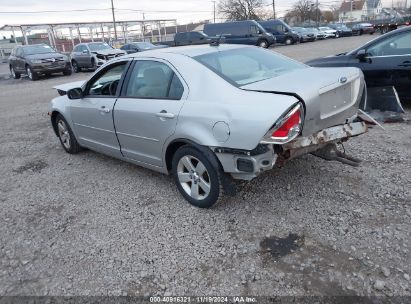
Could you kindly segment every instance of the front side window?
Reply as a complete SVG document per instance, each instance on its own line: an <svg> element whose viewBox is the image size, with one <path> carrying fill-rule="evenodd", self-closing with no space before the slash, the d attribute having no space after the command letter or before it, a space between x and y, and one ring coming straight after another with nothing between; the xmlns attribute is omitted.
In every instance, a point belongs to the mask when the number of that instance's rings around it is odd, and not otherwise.
<svg viewBox="0 0 411 304"><path fill-rule="evenodd" d="M250 33L254 35L258 34L258 29L255 25L251 25L250 28Z"/></svg>
<svg viewBox="0 0 411 304"><path fill-rule="evenodd" d="M89 50L87 48L86 45L80 45L79 48L78 52L82 52L87 51Z"/></svg>
<svg viewBox="0 0 411 304"><path fill-rule="evenodd" d="M272 52L258 48L247 47L210 53L194 57L194 59L201 63L228 81L237 86L241 86L252 83L279 76L298 69L306 68L307 66Z"/></svg>
<svg viewBox="0 0 411 304"><path fill-rule="evenodd" d="M182 84L172 69L163 63L155 61L138 61L135 65L129 80L126 92L126 97L153 99L181 99L184 89Z"/></svg>
<svg viewBox="0 0 411 304"><path fill-rule="evenodd" d="M383 41L378 42L367 50L367 54L372 57L377 56L401 55L411 54L411 32L404 32L406 33L399 34L392 37Z"/></svg>
<svg viewBox="0 0 411 304"><path fill-rule="evenodd" d="M125 70L126 64L128 62L122 62L120 63L114 64L107 69L94 80L92 82L88 87L89 87L88 91L88 95L97 96L115 96L119 82Z"/></svg>

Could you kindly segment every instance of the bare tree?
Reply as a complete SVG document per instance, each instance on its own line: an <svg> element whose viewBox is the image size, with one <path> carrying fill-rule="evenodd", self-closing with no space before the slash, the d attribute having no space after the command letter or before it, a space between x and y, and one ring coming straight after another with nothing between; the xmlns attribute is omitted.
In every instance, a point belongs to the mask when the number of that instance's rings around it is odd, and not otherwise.
<svg viewBox="0 0 411 304"><path fill-rule="evenodd" d="M295 17L297 18L299 22L304 22L305 20L309 20L314 18L315 16L315 9L314 4L312 1L308 0L299 0L299 1L295 3L291 11L289 11L286 15L286 19L288 18Z"/></svg>
<svg viewBox="0 0 411 304"><path fill-rule="evenodd" d="M264 4L263 0L221 0L218 5L218 9L219 13L225 16L227 20L260 20L264 16L262 16Z"/></svg>

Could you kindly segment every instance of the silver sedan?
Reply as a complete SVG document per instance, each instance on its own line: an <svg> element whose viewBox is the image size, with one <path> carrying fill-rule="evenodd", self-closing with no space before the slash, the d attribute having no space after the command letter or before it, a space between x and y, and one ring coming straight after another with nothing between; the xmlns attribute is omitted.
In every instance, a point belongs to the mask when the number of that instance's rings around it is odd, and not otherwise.
<svg viewBox="0 0 411 304"><path fill-rule="evenodd" d="M112 60L100 68L87 81L68 84L56 87L61 96L52 100L49 113L53 128L63 147L69 153L77 153L86 148L167 174L172 174L183 197L193 205L204 208L212 206L224 194L235 195L234 179L251 180L264 171L283 165L289 160L303 154L312 153L325 159L356 165L358 161L339 151L335 145L367 131L366 125L357 118L358 105L365 96L363 74L358 68L312 68L270 51L255 47L213 44L209 45L160 49L121 57Z"/></svg>

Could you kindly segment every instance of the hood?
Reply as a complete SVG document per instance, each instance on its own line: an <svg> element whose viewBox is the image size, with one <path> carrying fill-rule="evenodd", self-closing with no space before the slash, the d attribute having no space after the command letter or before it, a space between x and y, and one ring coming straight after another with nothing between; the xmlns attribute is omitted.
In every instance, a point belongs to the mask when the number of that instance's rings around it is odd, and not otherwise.
<svg viewBox="0 0 411 304"><path fill-rule="evenodd" d="M26 59L31 60L46 59L57 58L65 60L67 60L67 56L64 55L59 53L51 52L53 53L36 54L30 55L26 55Z"/></svg>
<svg viewBox="0 0 411 304"><path fill-rule="evenodd" d="M357 113L360 100L363 92L364 84L363 75L360 69L356 68L316 68L309 67L301 69L295 70L289 73L240 87L241 89L253 91L264 92L278 94L292 95L296 97L305 104L306 116L304 124L303 135L310 135L323 129L337 125L342 124Z"/></svg>
<svg viewBox="0 0 411 304"><path fill-rule="evenodd" d="M93 51L90 53L97 54L105 55L120 54L126 54L126 52L122 50L116 49L107 49L103 50Z"/></svg>
<svg viewBox="0 0 411 304"><path fill-rule="evenodd" d="M58 91L60 95L65 95L67 91L74 88L78 88L82 87L86 80L79 80L81 81L72 82L60 85L59 85L52 87Z"/></svg>

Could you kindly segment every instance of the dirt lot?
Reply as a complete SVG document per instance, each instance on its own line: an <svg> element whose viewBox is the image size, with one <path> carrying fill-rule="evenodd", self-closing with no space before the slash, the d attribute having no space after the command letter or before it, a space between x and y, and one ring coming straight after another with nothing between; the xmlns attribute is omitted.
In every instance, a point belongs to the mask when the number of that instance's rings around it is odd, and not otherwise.
<svg viewBox="0 0 411 304"><path fill-rule="evenodd" d="M411 254L410 242L411 236L411 123L385 125L386 131L374 128L366 135L350 141L346 146L347 152L364 160L361 167L354 168L308 156L292 161L284 168L269 172L250 182L233 198L228 199L211 210L201 210L190 206L179 194L171 178L89 151L76 155L66 154L52 131L47 114L48 102L56 95L51 86L87 77L88 73L82 73L69 77L55 77L37 81L0 79L0 226L0 295L301 295L347 295L410 296ZM276 48L279 52L300 60L341 52L358 46L372 37L364 36ZM0 74L7 74L7 66L0 65Z"/></svg>

